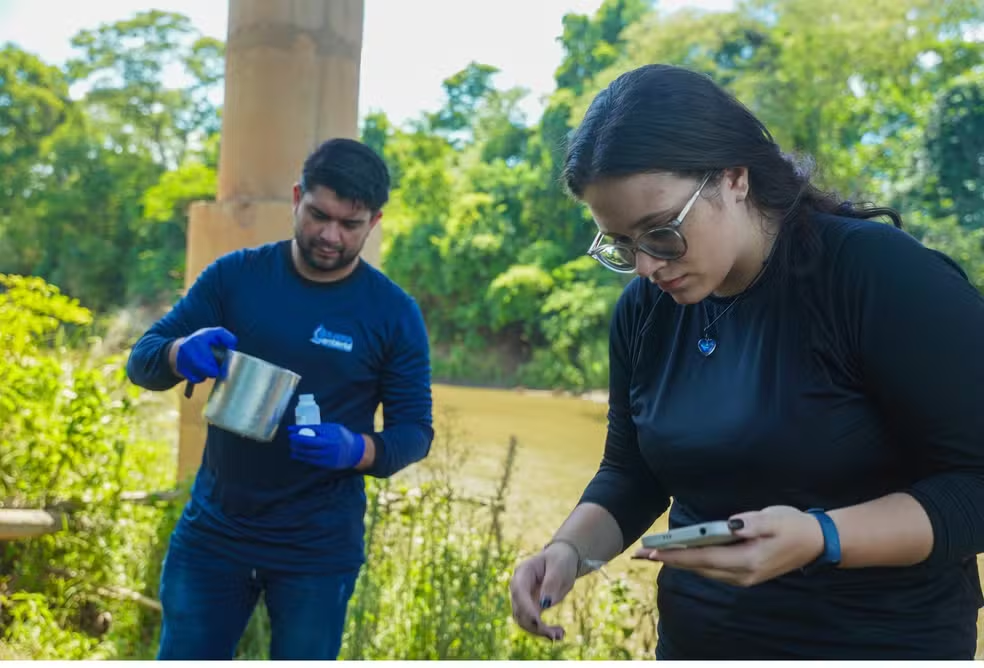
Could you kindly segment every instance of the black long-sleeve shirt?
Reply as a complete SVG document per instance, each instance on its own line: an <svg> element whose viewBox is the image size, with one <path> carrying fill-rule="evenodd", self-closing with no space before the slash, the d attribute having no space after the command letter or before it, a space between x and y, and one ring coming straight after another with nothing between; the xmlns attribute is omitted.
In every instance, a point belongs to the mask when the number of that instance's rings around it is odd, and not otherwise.
<svg viewBox="0 0 984 668"><path fill-rule="evenodd" d="M935 535L931 556L922 564L904 568L836 569L808 576L795 572L754 587L738 588L665 566L660 570L658 595L661 653L670 657L973 658L981 590L975 555L984 551L984 300L954 263L895 228L881 223L816 215L822 244L816 267L804 275L782 275L772 266L713 327L719 347L706 359L696 348L704 327L732 301L710 297L701 304L682 306L641 278L624 291L612 322L609 427L603 462L581 499L607 508L617 520L628 547L668 508L672 496L671 528L779 504L832 509L865 502L893 492L908 492L926 509Z"/></svg>
<svg viewBox="0 0 984 668"><path fill-rule="evenodd" d="M333 472L291 459L285 425L293 423L297 394L314 393L324 422L337 422L358 433L370 434L377 446L375 462L367 474L385 478L427 455L433 437L429 347L423 319L415 301L382 273L362 261L350 276L334 283L315 283L302 278L293 265L287 241L226 254L208 267L182 299L135 344L127 364L128 375L135 384L154 390L166 390L179 382L167 363L169 343L202 327L223 326L238 337L237 349L302 375L273 442L259 443L209 425L203 458L180 529L195 532L212 542L229 544L231 551L252 562L272 568L307 571L342 571L357 568L363 561L363 519L366 502L363 475L352 471ZM374 432L374 415L381 404L384 412L383 430Z"/></svg>

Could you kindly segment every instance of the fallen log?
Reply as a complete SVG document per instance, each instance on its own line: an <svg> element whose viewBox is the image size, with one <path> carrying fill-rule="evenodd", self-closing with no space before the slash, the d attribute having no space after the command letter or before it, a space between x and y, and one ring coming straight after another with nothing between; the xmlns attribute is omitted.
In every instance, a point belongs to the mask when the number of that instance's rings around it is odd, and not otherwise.
<svg viewBox="0 0 984 668"><path fill-rule="evenodd" d="M80 511L90 504L82 499L70 499L55 504L45 509L0 508L0 542L34 537L59 532L65 528L67 519L72 513ZM152 492L140 491L121 492L120 498L122 502L143 505L153 505L171 502L181 498L182 494L181 490L165 490Z"/></svg>
<svg viewBox="0 0 984 668"><path fill-rule="evenodd" d="M143 505L152 505L157 503L168 502L181 498L182 494L182 490L168 490L154 492L136 491L122 492L120 496L120 501Z"/></svg>
<svg viewBox="0 0 984 668"><path fill-rule="evenodd" d="M121 587L99 587L96 592L103 596L120 600L128 600L133 602L142 607L159 613L162 612L162 606L160 602L137 592Z"/></svg>
<svg viewBox="0 0 984 668"><path fill-rule="evenodd" d="M8 509L0 508L0 540L12 540L39 536L58 532L65 528L65 519L61 513L37 509Z"/></svg>
<svg viewBox="0 0 984 668"><path fill-rule="evenodd" d="M119 600L129 600L143 607L159 613L162 612L162 604L157 600L127 588L118 586L111 586L105 587L101 586L96 588L96 593L102 596ZM78 573L72 570L53 566L49 566L46 570L50 575L63 578L77 580L81 579Z"/></svg>

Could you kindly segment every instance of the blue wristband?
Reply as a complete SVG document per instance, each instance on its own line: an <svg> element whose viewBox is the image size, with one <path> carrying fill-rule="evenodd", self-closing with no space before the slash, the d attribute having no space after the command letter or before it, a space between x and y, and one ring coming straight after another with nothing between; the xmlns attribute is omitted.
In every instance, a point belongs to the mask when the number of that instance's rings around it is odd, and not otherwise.
<svg viewBox="0 0 984 668"><path fill-rule="evenodd" d="M824 510L815 508L806 511L817 519L820 525L824 541L823 553L816 559L800 569L805 575L837 567L841 561L841 548L838 530L835 523Z"/></svg>

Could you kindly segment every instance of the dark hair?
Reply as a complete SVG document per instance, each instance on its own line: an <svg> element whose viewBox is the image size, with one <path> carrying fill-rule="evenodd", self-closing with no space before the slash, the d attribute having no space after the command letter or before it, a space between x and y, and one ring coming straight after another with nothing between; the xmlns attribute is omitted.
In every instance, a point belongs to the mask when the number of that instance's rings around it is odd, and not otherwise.
<svg viewBox="0 0 984 668"><path fill-rule="evenodd" d="M819 239L810 222L814 212L861 218L889 215L897 227L902 227L901 218L892 209L861 207L818 188L810 182L811 165L807 161L798 162L783 153L766 127L749 109L705 75L675 66L657 64L644 66L621 75L594 98L580 125L570 136L563 174L566 186L575 197L582 197L585 186L601 178L653 172L669 172L690 177L734 167L747 167L749 175L749 200L761 210L779 216L780 230L775 256L788 268L793 268L792 252L815 249Z"/></svg>
<svg viewBox="0 0 984 668"><path fill-rule="evenodd" d="M302 190L309 191L318 185L332 189L341 198L358 202L373 211L378 211L389 199L390 177L386 164L374 150L361 142L344 138L334 138L321 144L304 162L300 184Z"/></svg>

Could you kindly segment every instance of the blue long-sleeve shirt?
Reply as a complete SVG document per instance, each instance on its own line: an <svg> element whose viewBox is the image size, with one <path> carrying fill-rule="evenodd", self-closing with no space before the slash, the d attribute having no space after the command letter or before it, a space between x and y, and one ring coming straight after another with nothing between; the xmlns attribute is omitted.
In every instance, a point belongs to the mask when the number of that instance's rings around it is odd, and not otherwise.
<svg viewBox="0 0 984 668"><path fill-rule="evenodd" d="M324 422L337 422L357 433L369 434L376 444L376 458L367 475L386 477L427 456L433 436L429 346L423 318L414 300L388 278L363 260L347 278L331 283L316 283L303 278L293 265L288 240L224 255L205 269L186 295L134 345L126 368L133 383L152 390L166 390L183 381L167 365L168 348L174 340L204 327L222 326L237 336L238 350L298 373L302 377L273 442L256 442L209 425L202 462L179 530L190 532L259 566L304 571L341 571L357 568L364 560L363 520L366 502L363 474L355 471L333 472L291 459L286 426L292 424L298 395L314 394ZM383 405L383 430L375 432L375 413Z"/></svg>
<svg viewBox="0 0 984 668"><path fill-rule="evenodd" d="M932 524L935 543L926 562L905 568L836 569L811 575L794 572L751 588L735 587L679 569L662 567L659 578L660 645L666 658L907 658L911 659L974 658L977 614L983 600L975 556L984 548L984 300L953 263L897 229L880 223L817 215L821 246L813 268L799 276L779 276L773 265L711 329L719 347L707 358L696 347L705 327L729 307L731 298L713 299L682 307L645 280L633 281L622 296L612 323L609 428L603 463L581 499L608 508L620 526L628 548L671 503L670 527L720 519L773 505L833 509L861 503L895 492L906 492L922 504Z"/></svg>

